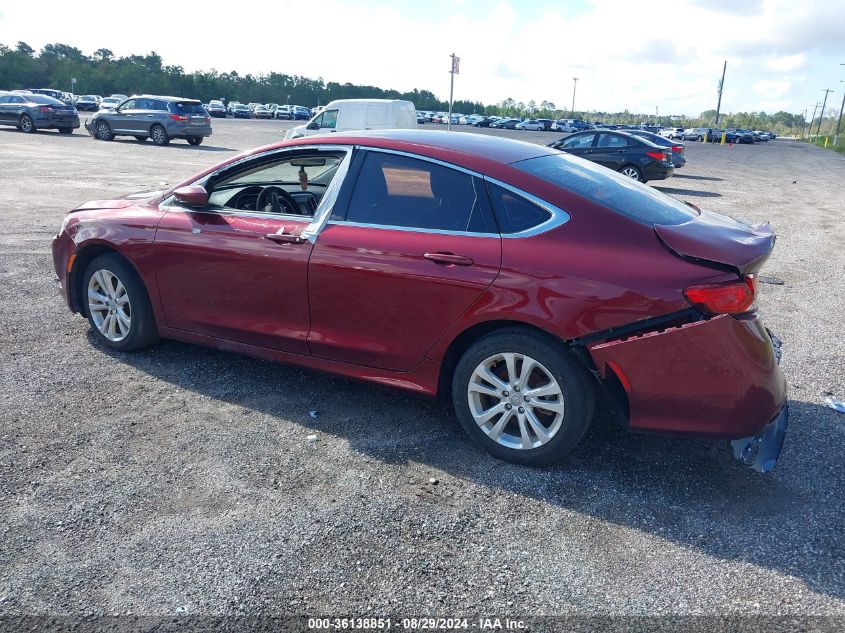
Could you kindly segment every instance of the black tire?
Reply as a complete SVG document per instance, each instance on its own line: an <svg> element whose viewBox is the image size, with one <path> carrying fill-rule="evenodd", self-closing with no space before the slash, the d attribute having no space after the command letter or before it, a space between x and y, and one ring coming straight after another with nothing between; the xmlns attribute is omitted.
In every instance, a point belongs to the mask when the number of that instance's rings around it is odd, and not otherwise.
<svg viewBox="0 0 845 633"><path fill-rule="evenodd" d="M595 407L595 394L590 377L563 345L547 335L517 327L495 331L479 339L463 355L456 366L452 379L452 395L453 405L458 418L465 431L475 444L497 458L514 463L533 466L554 463L566 457L581 439L591 423ZM486 359L497 354L511 352L529 356L541 364L550 372L561 387L565 404L563 418L559 429L553 437L544 444L530 449L509 448L491 439L475 420L471 412L467 390L475 368Z"/></svg>
<svg viewBox="0 0 845 633"><path fill-rule="evenodd" d="M73 132L73 128L63 127L58 129L59 133L62 134L72 134Z"/></svg>
<svg viewBox="0 0 845 633"><path fill-rule="evenodd" d="M119 255L113 253L99 256L90 262L83 273L80 289L80 300L94 335L99 341L110 348L124 352L134 351L154 344L159 340L154 316L148 294L142 282L132 266ZM100 331L88 306L88 290L91 277L99 271L107 271L113 274L124 286L129 299L130 324L128 333L122 340L116 341L109 339Z"/></svg>
<svg viewBox="0 0 845 633"><path fill-rule="evenodd" d="M111 141L114 139L114 135L111 130L109 123L106 121L98 121L95 125L95 135L97 139L104 141Z"/></svg>
<svg viewBox="0 0 845 633"><path fill-rule="evenodd" d="M135 135L134 137L137 141L141 142L145 142L146 141L148 137L144 135Z"/></svg>
<svg viewBox="0 0 845 633"><path fill-rule="evenodd" d="M628 164L623 166L618 170L621 174L639 182L645 182L642 171L639 167L634 165ZM631 173L623 173L627 171Z"/></svg>
<svg viewBox="0 0 845 633"><path fill-rule="evenodd" d="M18 128L22 131L26 133L32 133L36 132L36 128L34 123L31 117L27 114L22 114L19 121Z"/></svg>
<svg viewBox="0 0 845 633"><path fill-rule="evenodd" d="M155 145L162 146L167 146L170 142L170 138L167 132L163 126L157 124L153 125L150 131L150 137Z"/></svg>
<svg viewBox="0 0 845 633"><path fill-rule="evenodd" d="M188 143L193 146L197 146L201 144L203 140L203 137L196 136L192 136L187 138Z"/></svg>

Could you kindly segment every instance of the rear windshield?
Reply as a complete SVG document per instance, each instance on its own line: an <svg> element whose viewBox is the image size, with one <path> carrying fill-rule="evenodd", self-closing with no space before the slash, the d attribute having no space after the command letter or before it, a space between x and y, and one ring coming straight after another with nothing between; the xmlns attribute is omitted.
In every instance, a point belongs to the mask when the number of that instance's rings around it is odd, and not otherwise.
<svg viewBox="0 0 845 633"><path fill-rule="evenodd" d="M192 102L178 102L169 104L171 111L180 114L200 114L204 115L207 113L200 103Z"/></svg>
<svg viewBox="0 0 845 633"><path fill-rule="evenodd" d="M698 215L693 209L669 196L599 165L561 153L542 156L512 163L513 167L549 182L634 220L648 224L672 225L685 223Z"/></svg>
<svg viewBox="0 0 845 633"><path fill-rule="evenodd" d="M27 96L29 102L42 104L49 105L64 105L61 101L45 95L35 94Z"/></svg>

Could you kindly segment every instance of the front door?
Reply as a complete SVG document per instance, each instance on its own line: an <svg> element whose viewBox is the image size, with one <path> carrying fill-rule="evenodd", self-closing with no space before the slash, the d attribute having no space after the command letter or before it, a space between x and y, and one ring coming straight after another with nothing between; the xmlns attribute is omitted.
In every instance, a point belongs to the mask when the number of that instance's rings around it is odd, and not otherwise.
<svg viewBox="0 0 845 633"><path fill-rule="evenodd" d="M592 151L592 146L596 136L596 132L585 132L581 133L577 133L563 139L556 147L577 156L589 159Z"/></svg>
<svg viewBox="0 0 845 633"><path fill-rule="evenodd" d="M106 116L106 119L109 123L113 132L118 133L129 133L134 134L139 133L140 121L137 119L138 113L135 99L131 99L124 102L111 113Z"/></svg>
<svg viewBox="0 0 845 633"><path fill-rule="evenodd" d="M313 355L321 358L397 371L412 370L455 321L480 297L498 274L501 262L501 241L481 179L443 165L395 154L371 150L359 153L350 172L354 180L338 200L332 218L317 238L309 267L309 297L311 308L311 328L307 342Z"/></svg>
<svg viewBox="0 0 845 633"><path fill-rule="evenodd" d="M303 157L304 150L273 152L228 168L208 179L209 205L202 209L170 207L158 226L155 241L156 276L167 327L261 347L308 355L309 306L307 290L308 262L313 243L306 239L295 240L312 221L316 209L345 154L336 152Z"/></svg>

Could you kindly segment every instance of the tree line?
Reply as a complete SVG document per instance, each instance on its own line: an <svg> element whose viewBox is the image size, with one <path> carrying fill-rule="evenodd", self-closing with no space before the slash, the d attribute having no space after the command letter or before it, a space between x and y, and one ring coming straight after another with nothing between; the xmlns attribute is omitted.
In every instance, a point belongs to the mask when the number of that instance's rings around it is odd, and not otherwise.
<svg viewBox="0 0 845 633"><path fill-rule="evenodd" d="M256 75L212 70L187 73L181 65L165 65L158 53L118 57L109 49L101 48L88 55L76 47L61 43L47 44L39 52L21 40L13 48L0 44L0 89L49 88L71 91L71 78L77 79L74 89L75 94L165 94L195 98L206 102L212 99L236 100L243 102L300 104L309 107L324 104L335 99L358 98L409 99L419 110L448 111L448 103L439 99L432 91L416 89L406 92L372 86L343 83L275 72ZM453 103L453 112L517 117L556 118L581 118L591 121L636 124L646 122L657 125L683 127L714 126L715 110L703 111L698 117L646 115L628 112L568 111L547 100L523 102L508 98L494 104L486 105L479 101L459 100ZM759 112L722 114L718 126L773 130L780 134L800 134L808 122L803 116L781 111L773 114ZM826 112L822 122L822 135L835 129L835 112L831 109Z"/></svg>

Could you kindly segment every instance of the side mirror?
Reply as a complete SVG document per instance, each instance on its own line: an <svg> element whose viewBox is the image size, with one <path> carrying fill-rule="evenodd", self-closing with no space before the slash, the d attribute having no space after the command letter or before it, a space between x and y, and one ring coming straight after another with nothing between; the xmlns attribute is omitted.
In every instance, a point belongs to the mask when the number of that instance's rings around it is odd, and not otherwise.
<svg viewBox="0 0 845 633"><path fill-rule="evenodd" d="M179 203L189 207L203 207L207 205L209 198L208 193L204 187L197 185L190 185L175 190L174 193L175 200Z"/></svg>
<svg viewBox="0 0 845 633"><path fill-rule="evenodd" d="M319 127L316 122L312 122L307 125L307 129L310 130L317 130L320 128Z"/></svg>

